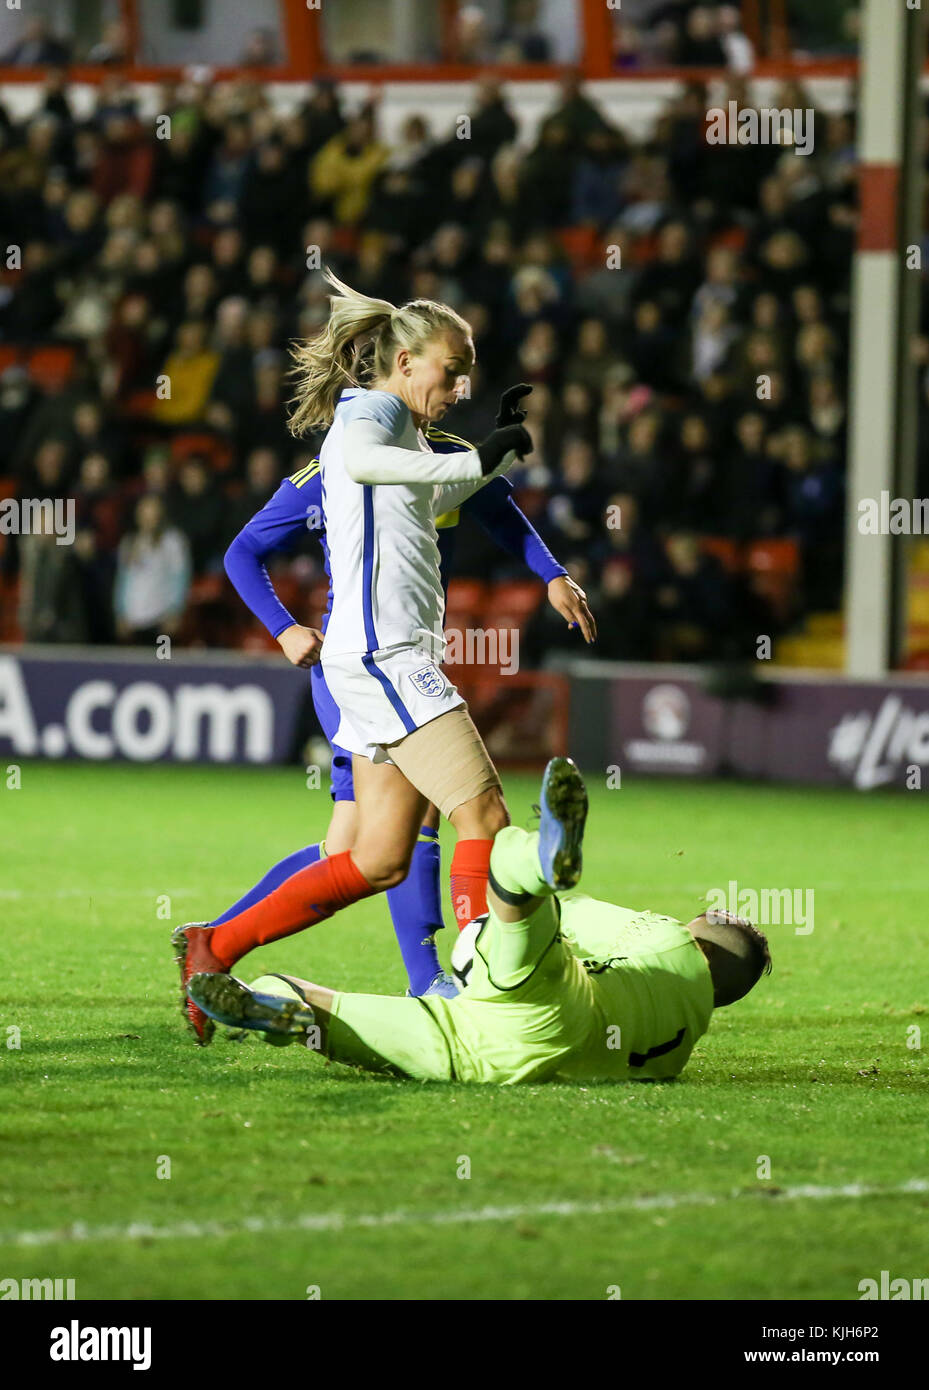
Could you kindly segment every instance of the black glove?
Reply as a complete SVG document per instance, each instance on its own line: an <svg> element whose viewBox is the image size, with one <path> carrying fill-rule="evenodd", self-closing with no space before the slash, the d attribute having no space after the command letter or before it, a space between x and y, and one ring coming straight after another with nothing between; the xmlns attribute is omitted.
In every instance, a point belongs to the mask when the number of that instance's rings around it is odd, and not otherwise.
<svg viewBox="0 0 929 1390"><path fill-rule="evenodd" d="M502 428L512 424L520 424L525 420L527 412L519 403L521 399L532 392L533 386L522 383L508 388L501 396L499 409L495 422L498 428Z"/></svg>
<svg viewBox="0 0 929 1390"><path fill-rule="evenodd" d="M482 442L477 447L481 464L482 474L486 476L497 468L507 453L513 450L521 457L532 452L533 446L531 438L525 428L520 424L511 424L495 430Z"/></svg>

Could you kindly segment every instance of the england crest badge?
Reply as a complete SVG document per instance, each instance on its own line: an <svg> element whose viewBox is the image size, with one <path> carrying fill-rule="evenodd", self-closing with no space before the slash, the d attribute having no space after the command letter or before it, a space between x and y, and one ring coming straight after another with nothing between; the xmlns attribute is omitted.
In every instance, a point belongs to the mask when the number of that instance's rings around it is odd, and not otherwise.
<svg viewBox="0 0 929 1390"><path fill-rule="evenodd" d="M409 674L409 678L417 690L423 695L430 698L437 698L443 693L446 687L445 679L434 665L430 664L421 668L415 672Z"/></svg>

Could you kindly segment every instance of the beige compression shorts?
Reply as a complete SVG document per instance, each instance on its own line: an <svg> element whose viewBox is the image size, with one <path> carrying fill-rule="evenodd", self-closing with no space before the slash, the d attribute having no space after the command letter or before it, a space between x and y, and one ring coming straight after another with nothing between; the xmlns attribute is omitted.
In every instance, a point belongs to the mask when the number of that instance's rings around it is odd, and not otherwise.
<svg viewBox="0 0 929 1390"><path fill-rule="evenodd" d="M462 705L423 725L387 749L390 759L416 789L438 808L446 820L460 806L488 789L501 788L500 779L466 707Z"/></svg>

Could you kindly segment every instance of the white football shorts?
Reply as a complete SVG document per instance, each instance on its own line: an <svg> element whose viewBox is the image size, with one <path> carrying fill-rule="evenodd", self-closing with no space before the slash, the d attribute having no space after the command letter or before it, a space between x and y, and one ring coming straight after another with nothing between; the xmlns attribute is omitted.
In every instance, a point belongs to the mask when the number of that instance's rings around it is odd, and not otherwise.
<svg viewBox="0 0 929 1390"><path fill-rule="evenodd" d="M387 747L443 714L465 704L464 698L446 678L428 651L405 645L369 653L354 653L322 658L323 674L340 713L340 723L334 742L347 750L367 757L374 763L391 762Z"/></svg>

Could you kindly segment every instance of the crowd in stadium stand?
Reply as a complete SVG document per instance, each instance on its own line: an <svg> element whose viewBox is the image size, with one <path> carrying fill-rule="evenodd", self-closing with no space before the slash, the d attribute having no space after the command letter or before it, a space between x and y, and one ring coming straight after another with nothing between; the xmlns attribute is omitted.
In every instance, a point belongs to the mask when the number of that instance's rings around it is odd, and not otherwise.
<svg viewBox="0 0 929 1390"><path fill-rule="evenodd" d="M526 380L533 454L511 474L525 512L588 594L600 621L599 655L616 658L719 659L754 653L757 634L782 632L807 611L838 608L841 589L848 299L856 217L855 127L851 115L816 113L816 151L803 158L786 146L707 145L704 90L696 81L669 103L651 139L637 143L609 123L575 80L567 77L531 148L520 147L507 97L491 74L476 83L468 140L431 127L429 115L410 116L395 144L381 138L377 104L349 112L338 87L321 80L293 114L279 115L259 82L166 85L157 109L170 117L170 139L140 119L132 90L115 71L99 86L94 114L78 118L63 74L50 73L38 113L15 122L0 107L0 224L22 255L0 278L0 470L7 495L76 498L78 540L64 548L51 536L0 537L5 594L19 593L12 632L34 641L131 641L162 631L189 641L251 641L254 628L222 576L224 548L280 481L312 458L319 440L296 441L287 433L288 341L317 332L328 311L323 265L359 289L397 302L419 296L448 301L473 324L478 360L469 397L451 411L444 426L475 442L491 430L500 389ZM486 580L516 577L515 563L463 524L456 572ZM274 573L296 599L319 590L322 554L309 536L302 552ZM535 659L577 639L543 603L527 635ZM777 107L810 107L809 96L795 84L777 93ZM734 76L728 96L747 106L743 80ZM319 621L307 600L300 619ZM170 400L155 388L167 376Z"/></svg>

